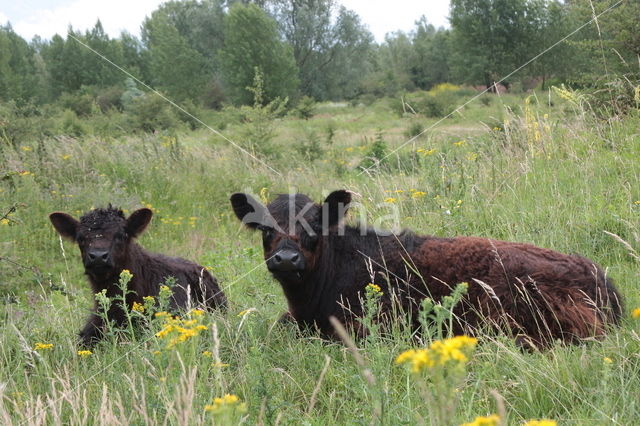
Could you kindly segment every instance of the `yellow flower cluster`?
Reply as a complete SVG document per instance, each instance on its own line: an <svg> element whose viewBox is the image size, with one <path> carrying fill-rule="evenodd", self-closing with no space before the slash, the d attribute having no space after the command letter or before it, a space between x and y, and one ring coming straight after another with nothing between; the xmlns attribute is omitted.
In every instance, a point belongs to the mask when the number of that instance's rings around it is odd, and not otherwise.
<svg viewBox="0 0 640 426"><path fill-rule="evenodd" d="M10 221L8 221L10 220L5 218L0 220L0 225L8 225Z"/></svg>
<svg viewBox="0 0 640 426"><path fill-rule="evenodd" d="M37 342L34 347L34 350L50 350L52 349L54 345L51 343L45 343Z"/></svg>
<svg viewBox="0 0 640 426"><path fill-rule="evenodd" d="M474 421L466 423L461 424L460 426L498 426L500 423L500 417L496 414L488 416L479 416L474 419Z"/></svg>
<svg viewBox="0 0 640 426"><path fill-rule="evenodd" d="M76 353L81 357L85 358L93 354L93 352L89 350L80 350Z"/></svg>
<svg viewBox="0 0 640 426"><path fill-rule="evenodd" d="M545 419L537 420L533 419L526 422L525 422L523 426L557 426L557 422L553 420Z"/></svg>
<svg viewBox="0 0 640 426"><path fill-rule="evenodd" d="M144 313L145 309L144 305L134 301L131 309L136 312L143 313Z"/></svg>
<svg viewBox="0 0 640 426"><path fill-rule="evenodd" d="M402 353L396 358L395 363L400 364L406 363L410 364L412 373L418 373L425 369L431 369L438 366L453 365L461 365L467 362L477 343L477 339L466 336L458 336L452 338L435 341L428 348L415 350L415 349L408 350Z"/></svg>
<svg viewBox="0 0 640 426"><path fill-rule="evenodd" d="M435 148L431 149L428 149L420 148L415 151L419 154L421 154L424 156L428 156L433 155L436 151L436 149Z"/></svg>
<svg viewBox="0 0 640 426"><path fill-rule="evenodd" d="M367 292L372 292L370 293L382 295L383 294L383 290L382 292L381 287L373 283L369 283L366 287Z"/></svg>
<svg viewBox="0 0 640 426"><path fill-rule="evenodd" d="M631 314L632 318L636 319L640 319L640 308L637 308L633 310Z"/></svg>
<svg viewBox="0 0 640 426"><path fill-rule="evenodd" d="M215 413L228 410L236 410L239 412L246 412L246 404L240 401L237 395L230 394L226 394L222 397L217 397L213 399L213 404L207 405L204 408L205 411Z"/></svg>
<svg viewBox="0 0 640 426"><path fill-rule="evenodd" d="M383 202L391 204L396 203L397 199L393 197L389 197L383 200L385 201Z"/></svg>
<svg viewBox="0 0 640 426"><path fill-rule="evenodd" d="M200 323L200 319L204 313L202 310L193 310L188 312L186 318L174 317L166 312L159 312L155 314L156 317L163 318L164 322L163 329L156 333L156 337L167 341L167 348L171 348L178 344L186 341L194 337L199 335L201 331L206 330L208 327Z"/></svg>
<svg viewBox="0 0 640 426"><path fill-rule="evenodd" d="M120 278L121 280L125 280L126 282L130 281L133 277L133 274L127 269L123 269L120 274Z"/></svg>

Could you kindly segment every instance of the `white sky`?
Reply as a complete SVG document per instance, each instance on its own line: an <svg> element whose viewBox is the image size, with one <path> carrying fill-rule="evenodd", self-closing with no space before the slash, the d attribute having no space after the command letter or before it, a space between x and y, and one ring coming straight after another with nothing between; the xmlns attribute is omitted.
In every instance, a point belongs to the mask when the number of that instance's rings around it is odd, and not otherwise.
<svg viewBox="0 0 640 426"><path fill-rule="evenodd" d="M50 38L55 34L65 34L69 25L78 30L84 30L92 27L99 17L108 35L117 37L123 29L138 36L143 19L160 5L163 0L8 0L0 0L0 24L10 21L14 30L28 41L36 34L46 39ZM355 11L373 34L378 42L383 41L386 33L398 30L409 31L414 28L414 22L424 14L430 22L437 26L448 26L447 20L449 0L337 0L344 6Z"/></svg>

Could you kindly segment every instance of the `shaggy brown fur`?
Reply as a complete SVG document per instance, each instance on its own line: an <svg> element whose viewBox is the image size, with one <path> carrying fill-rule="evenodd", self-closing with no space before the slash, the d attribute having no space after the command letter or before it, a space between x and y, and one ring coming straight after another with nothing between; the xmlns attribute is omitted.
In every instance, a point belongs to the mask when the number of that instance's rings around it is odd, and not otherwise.
<svg viewBox="0 0 640 426"><path fill-rule="evenodd" d="M322 205L314 204L305 194L281 195L266 208L246 194L235 194L230 198L235 213L248 227L262 231L265 258L269 269L282 286L289 305L289 314L301 327L317 327L328 337L334 332L327 318L334 316L356 330L362 330L356 319L363 315L362 297L367 283L374 282L383 288L383 314L389 317L393 313L392 304L398 303L410 314L415 327L419 326L417 317L421 301L428 297L440 302L458 283L468 282L468 292L454 310L455 318L453 333L478 333L487 326L524 338L536 346L548 346L555 338L567 342L575 342L585 338L603 336L609 324L618 324L621 314L621 299L611 282L597 265L583 257L564 254L526 244L471 237L443 238L420 236L408 231L397 234L385 234L372 230L342 225L341 220L352 197L348 191L334 191ZM288 262L285 268L278 261L283 255L296 262ZM292 217L298 217L295 223L289 223Z"/></svg>
<svg viewBox="0 0 640 426"><path fill-rule="evenodd" d="M122 294L118 286L119 275L125 268L134 275L128 285L126 300L127 309L131 309L134 302L142 304L144 296L157 296L161 285L171 276L176 280L169 306L174 310L187 308L190 304L213 308L226 306L226 299L215 278L201 266L186 260L148 252L135 242L135 238L142 233L151 220L152 211L148 209L139 209L126 218L121 210L110 207L103 209L95 209L87 213L78 221L68 214L56 212L50 215L50 220L60 235L78 243L85 268L85 272L91 284L93 293L97 293L105 289L108 297L113 298ZM96 305L86 325L79 334L82 344L90 345L100 338L104 326L102 318L98 313ZM124 323L125 315L121 305L113 303L107 314L108 319L120 326Z"/></svg>

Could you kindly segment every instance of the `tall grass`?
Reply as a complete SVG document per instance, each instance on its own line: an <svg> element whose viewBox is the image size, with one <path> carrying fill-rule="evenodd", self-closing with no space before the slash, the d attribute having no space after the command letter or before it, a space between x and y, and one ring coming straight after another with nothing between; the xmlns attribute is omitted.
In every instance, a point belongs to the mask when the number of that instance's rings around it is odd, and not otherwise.
<svg viewBox="0 0 640 426"><path fill-rule="evenodd" d="M423 117L397 118L383 101L368 107L317 107L318 114L301 125L296 117L277 120L274 146L281 155L268 161L278 174L233 149L204 129L173 135L75 138L60 136L39 142L28 140L16 147L2 146L0 216L14 206L16 210L0 223L0 270L3 300L0 342L0 417L5 424L154 423L195 424L212 422L275 424L382 423L393 424L430 422L435 411L413 375L393 363L398 354L416 344L400 326L389 335L357 342L361 365L344 345L297 334L293 327L275 323L287 306L281 291L264 267L259 237L242 229L229 208L229 193L248 190L265 198L295 189L320 200L324 192L343 187L358 193L371 223L388 214L390 206L400 210L401 225L422 233L444 236L473 235L527 242L561 251L579 253L604 266L620 288L630 309L640 305L637 289L639 264L629 251L640 251L640 145L637 140L638 116L603 124L555 99L554 108L512 96L503 96L486 105L473 105L388 158L389 166L374 173L362 173L358 167L381 128L389 151L405 142L404 132L419 119L425 129L436 120ZM48 222L47 214L58 209L75 215L110 202L130 211L147 204L155 211L154 222L140 241L146 248L199 261L219 277L231 303L229 313L208 313L203 320L210 329L182 345L166 350L155 335L161 325L155 323L138 340L106 339L84 358L77 354L76 335L92 303L75 247L70 242L61 242ZM638 323L629 318L604 340L571 347L558 346L546 353L522 353L508 337L481 337L461 383L455 389L459 398L452 425L478 416L501 412L506 425L533 418L555 418L566 424L633 424L640 415L637 397L640 380ZM292 148L310 134L323 135L330 122L333 142L322 146L322 156L313 160ZM237 395L246 412L238 404L204 410L226 394ZM224 133L234 139L247 130L238 122L229 124ZM34 350L36 343L53 343L53 348ZM423 385L438 393L437 385L428 381Z"/></svg>

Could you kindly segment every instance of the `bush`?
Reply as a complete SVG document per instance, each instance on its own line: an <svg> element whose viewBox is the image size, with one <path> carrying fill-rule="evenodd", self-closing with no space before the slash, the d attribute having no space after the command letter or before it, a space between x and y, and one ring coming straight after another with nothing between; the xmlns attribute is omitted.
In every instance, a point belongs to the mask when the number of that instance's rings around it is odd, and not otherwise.
<svg viewBox="0 0 640 426"><path fill-rule="evenodd" d="M65 93L60 97L59 102L62 107L72 111L79 117L85 117L94 113L96 109L94 98L90 93L79 93L73 94Z"/></svg>
<svg viewBox="0 0 640 426"><path fill-rule="evenodd" d="M100 109L102 113L106 113L110 110L122 111L123 107L122 102L122 96L124 92L124 88L117 86L111 86L113 87L106 88L98 92L95 101L97 105Z"/></svg>
<svg viewBox="0 0 640 426"><path fill-rule="evenodd" d="M132 100L130 106L126 109L130 117L132 128L147 132L151 132L159 130L163 130L173 128L178 125L178 121L172 107L161 97L153 93L149 93L142 96L137 97Z"/></svg>
<svg viewBox="0 0 640 426"><path fill-rule="evenodd" d="M416 121L414 121L404 133L404 135L407 139L411 139L417 136L422 134L424 130L424 126L420 122Z"/></svg>
<svg viewBox="0 0 640 426"><path fill-rule="evenodd" d="M322 148L320 143L320 139L315 131L311 130L306 133L305 137L300 144L295 146L296 151L308 161L314 161L321 157L324 152Z"/></svg>
<svg viewBox="0 0 640 426"><path fill-rule="evenodd" d="M305 120L311 118L314 114L315 107L315 103L314 99L308 96L303 96L298 102L293 111L296 116Z"/></svg>
<svg viewBox="0 0 640 426"><path fill-rule="evenodd" d="M384 163L386 158L388 148L383 138L383 134L382 130L378 130L376 134L375 140L368 150L364 159L360 163L359 168L365 170L379 169Z"/></svg>
<svg viewBox="0 0 640 426"><path fill-rule="evenodd" d="M69 136L73 136L78 137L83 135L87 133L86 129L74 111L69 109L67 109L63 112L61 126L62 124L62 133Z"/></svg>

